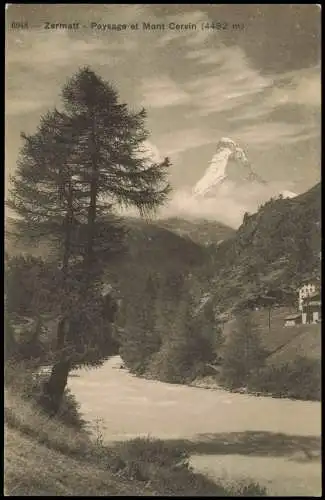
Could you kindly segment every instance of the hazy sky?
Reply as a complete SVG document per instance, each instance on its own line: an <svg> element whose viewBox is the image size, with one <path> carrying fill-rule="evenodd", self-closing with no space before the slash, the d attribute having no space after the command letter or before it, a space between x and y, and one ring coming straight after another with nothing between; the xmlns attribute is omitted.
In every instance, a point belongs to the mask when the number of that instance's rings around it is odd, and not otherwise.
<svg viewBox="0 0 325 500"><path fill-rule="evenodd" d="M151 143L164 156L170 156L172 162L171 181L176 188L193 185L203 174L221 137L227 136L238 142L245 150L255 171L267 180L282 182L284 187L301 193L320 180L320 32L321 13L317 5L82 5L11 5L7 10L6 63L6 176L14 170L20 144L20 131L33 132L38 124L40 115L60 102L60 86L81 66L88 65L105 79L115 84L123 101L136 109L143 106L147 109ZM139 30L113 31L99 31L90 29L90 22L105 23L139 23ZM46 22L57 23L79 22L84 27L74 32L43 29ZM226 31L200 30L203 21L229 23ZM169 23L197 23L197 30L178 31L167 29ZM166 30L146 31L142 29L142 22L166 23ZM28 22L28 28L12 30L10 26L14 22ZM233 29L231 25L239 22L243 29Z"/></svg>

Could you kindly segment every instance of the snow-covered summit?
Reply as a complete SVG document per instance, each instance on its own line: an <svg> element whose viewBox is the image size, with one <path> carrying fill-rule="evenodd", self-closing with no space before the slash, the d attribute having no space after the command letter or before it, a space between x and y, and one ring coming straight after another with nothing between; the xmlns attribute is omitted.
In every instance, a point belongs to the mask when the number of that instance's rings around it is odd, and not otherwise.
<svg viewBox="0 0 325 500"><path fill-rule="evenodd" d="M257 177L251 169L246 153L236 142L229 138L225 137L220 139L217 145L215 153L205 173L195 186L193 191L195 195L204 195L213 188L222 182L227 178L227 172L226 172L229 160L233 159L244 167L247 172L247 180L257 180Z"/></svg>
<svg viewBox="0 0 325 500"><path fill-rule="evenodd" d="M210 198L220 194L221 185L226 187L234 191L233 195L238 197L238 189L245 190L248 194L253 187L255 193L260 192L261 197L267 199L273 195L280 194L285 198L292 198L298 195L292 191L282 190L273 193L275 187L267 183L252 169L246 153L235 141L227 137L222 137L218 143L215 151L209 165L201 179L197 182L193 189L193 195L198 198Z"/></svg>

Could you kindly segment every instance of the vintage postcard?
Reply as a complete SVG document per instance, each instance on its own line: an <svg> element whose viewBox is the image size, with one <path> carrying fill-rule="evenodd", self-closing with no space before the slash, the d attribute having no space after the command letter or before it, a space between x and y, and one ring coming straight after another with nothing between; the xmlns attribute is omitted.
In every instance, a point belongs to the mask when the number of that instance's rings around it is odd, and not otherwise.
<svg viewBox="0 0 325 500"><path fill-rule="evenodd" d="M4 495L9 496L292 496L321 496L321 5L317 4L190 5L110 4L6 4L5 93L5 436Z"/></svg>

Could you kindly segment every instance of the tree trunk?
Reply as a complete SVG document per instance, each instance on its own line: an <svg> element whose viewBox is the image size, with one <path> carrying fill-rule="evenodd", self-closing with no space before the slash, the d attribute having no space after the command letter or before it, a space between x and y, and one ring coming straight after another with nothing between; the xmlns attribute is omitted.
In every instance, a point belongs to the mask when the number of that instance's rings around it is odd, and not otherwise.
<svg viewBox="0 0 325 500"><path fill-rule="evenodd" d="M55 416L58 412L60 408L65 389L67 384L69 374L71 367L71 361L63 359L54 364L49 380L44 384L43 389L43 393L41 397L41 402L42 406L46 409L51 416Z"/></svg>
<svg viewBox="0 0 325 500"><path fill-rule="evenodd" d="M95 239L97 211L98 183L98 154L96 140L96 127L94 114L92 114L91 127L91 134L89 142L89 146L91 159L91 169L90 192L90 201L88 209L88 235L87 250L84 263L87 277L86 283L90 277L91 270L94 260L94 241Z"/></svg>
<svg viewBox="0 0 325 500"><path fill-rule="evenodd" d="M90 195L90 203L88 211L88 240L86 257L85 261L87 277L88 277L91 270L94 259L94 244L95 234L96 214L97 192L97 184L96 173L94 172L90 187L91 194Z"/></svg>
<svg viewBox="0 0 325 500"><path fill-rule="evenodd" d="M69 372L71 368L71 361L65 358L63 352L65 341L66 328L68 327L68 320L65 316L64 306L63 308L63 316L58 323L57 332L57 341L56 350L59 359L53 366L49 380L43 385L43 392L41 396L41 403L51 416L54 416L59 410L67 383ZM71 250L71 232L73 220L73 204L72 206L73 196L71 178L67 180L67 196L68 206L65 223L65 242L63 259L62 264L63 290L64 297L66 290L66 281Z"/></svg>
<svg viewBox="0 0 325 500"><path fill-rule="evenodd" d="M71 252L71 236L73 220L74 216L73 209L73 192L71 178L70 176L67 181L67 203L68 203L66 216L64 224L65 226L65 231L64 252L62 265L63 279L65 281L68 268L69 260Z"/></svg>

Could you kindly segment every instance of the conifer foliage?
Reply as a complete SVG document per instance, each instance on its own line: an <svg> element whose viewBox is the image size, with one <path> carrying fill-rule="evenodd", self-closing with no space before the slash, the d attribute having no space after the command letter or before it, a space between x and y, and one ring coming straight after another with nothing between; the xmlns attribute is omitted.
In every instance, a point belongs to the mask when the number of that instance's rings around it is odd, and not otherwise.
<svg viewBox="0 0 325 500"><path fill-rule="evenodd" d="M22 134L23 144L15 175L12 179L12 187L8 204L15 213L13 236L20 240L37 241L43 238L51 241L60 259L61 278L57 288L61 303L57 334L57 355L50 380L45 391L49 406L54 413L58 410L76 352L80 361L87 360L87 353L91 352L91 361L96 364L110 354L103 349L105 343L103 321L107 324L114 323L114 313L108 318L104 313L108 298L101 295L101 274L103 262L124 249L124 232L122 221L115 214L114 207L136 207L141 215L148 215L165 201L170 190L167 180L169 161L167 157L162 163L156 163L146 156L144 145L148 135L145 125L146 114L144 110L137 112L130 111L126 104L120 104L117 91L89 68L82 68L67 81L62 90L62 110L54 109L43 116L36 132L31 135Z"/></svg>

